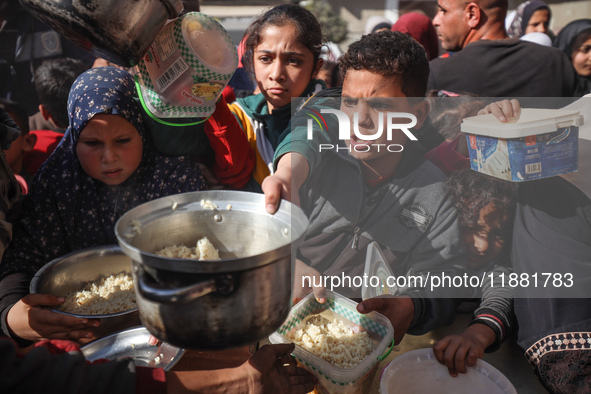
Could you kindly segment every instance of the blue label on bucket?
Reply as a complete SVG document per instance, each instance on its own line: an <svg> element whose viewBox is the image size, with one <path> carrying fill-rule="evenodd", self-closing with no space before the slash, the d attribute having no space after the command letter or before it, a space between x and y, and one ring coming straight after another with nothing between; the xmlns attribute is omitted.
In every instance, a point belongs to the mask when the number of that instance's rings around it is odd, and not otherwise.
<svg viewBox="0 0 591 394"><path fill-rule="evenodd" d="M554 132L510 139L505 139L468 134L467 138L471 169L503 179L514 181L523 181L549 177L577 171L578 165L578 127L572 126L558 129Z"/></svg>

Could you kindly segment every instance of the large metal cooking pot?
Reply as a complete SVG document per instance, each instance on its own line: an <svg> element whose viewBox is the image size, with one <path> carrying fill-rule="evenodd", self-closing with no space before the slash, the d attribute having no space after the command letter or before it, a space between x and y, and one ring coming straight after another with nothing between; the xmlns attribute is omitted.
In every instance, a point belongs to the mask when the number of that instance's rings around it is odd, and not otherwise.
<svg viewBox="0 0 591 394"><path fill-rule="evenodd" d="M279 327L287 317L291 306L291 252L304 237L308 224L308 219L300 208L284 200L275 216L265 212L264 198L262 194L232 191L208 191L187 193L161 198L141 205L129 211L120 218L115 227L116 236L123 251L132 259L137 302L141 320L151 333L160 339L180 347L199 349L222 349L248 345L266 337ZM193 246L205 235L220 252L221 261L201 261L161 257L153 253L169 245ZM201 200L213 202L218 207L212 210L201 204Z"/></svg>
<svg viewBox="0 0 591 394"><path fill-rule="evenodd" d="M168 19L177 17L183 8L181 0L20 0L21 4L36 17L65 37L77 44L93 52L97 55L119 65L128 67L136 65L152 43Z"/></svg>

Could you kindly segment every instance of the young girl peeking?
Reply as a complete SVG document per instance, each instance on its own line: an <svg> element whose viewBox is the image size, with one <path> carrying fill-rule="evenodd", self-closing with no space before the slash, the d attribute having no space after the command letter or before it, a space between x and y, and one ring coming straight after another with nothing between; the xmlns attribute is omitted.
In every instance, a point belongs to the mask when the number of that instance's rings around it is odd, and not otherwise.
<svg viewBox="0 0 591 394"><path fill-rule="evenodd" d="M222 100L217 104L215 112L210 119L205 131L222 128L246 133L248 141L257 156L254 170L250 169L242 185L234 183L239 189L246 184L246 190L261 191L260 186L264 178L271 174L274 153L282 134L289 129L289 122L294 111L292 107L292 98L309 97L326 87L323 82L315 79L324 62L320 57L322 45L322 33L320 24L311 12L300 6L292 4L281 4L271 9L255 20L245 32L245 43L246 51L252 54L252 59L248 59L245 66L251 69L254 74L260 93L246 98L239 98L229 106ZM228 144L226 148L235 154L241 154L242 147L238 145ZM221 183L231 184L216 173ZM210 141L214 147L212 136L208 135ZM297 104L302 105L305 100ZM218 156L219 149L215 149Z"/></svg>
<svg viewBox="0 0 591 394"><path fill-rule="evenodd" d="M466 366L474 366L478 358L482 357L484 353L496 350L500 344L511 332L514 326L513 295L510 287L502 287L499 275L510 275L509 258L510 243L516 206L516 188L511 182L500 180L469 169L451 174L446 182L446 186L455 202L462 238L468 252L467 273L471 275L484 276L485 280L482 288L480 305L475 309L473 320L462 334L447 336L435 343L433 349L437 360L448 367L452 376L466 372ZM475 298L480 294L474 294L469 298Z"/></svg>
<svg viewBox="0 0 591 394"><path fill-rule="evenodd" d="M0 269L0 307L2 331L23 344L22 340L57 339L76 339L92 337L89 328L99 323L56 313L40 307L60 305L64 300L53 295L28 294L29 280L47 262L76 250L103 245L117 244L113 227L120 216L133 207L162 196L204 189L204 182L195 160L187 157L167 157L157 154L151 141L146 134L135 99L134 79L125 71L112 67L101 67L84 72L73 84L68 98L69 128L60 144L38 172L23 205L21 219L15 224L13 240L5 254Z"/></svg>

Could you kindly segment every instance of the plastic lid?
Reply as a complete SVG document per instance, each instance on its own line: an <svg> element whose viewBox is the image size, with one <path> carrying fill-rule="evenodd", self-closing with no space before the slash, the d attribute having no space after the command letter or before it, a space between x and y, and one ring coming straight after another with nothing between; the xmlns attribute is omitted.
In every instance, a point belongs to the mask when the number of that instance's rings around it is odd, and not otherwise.
<svg viewBox="0 0 591 394"><path fill-rule="evenodd" d="M492 114L481 115L465 118L461 125L461 131L472 134L503 138L517 138L557 131L560 128L572 126L579 126L583 124L583 118L578 111L551 109L545 109L523 108L520 116L518 120L506 123L502 123Z"/></svg>
<svg viewBox="0 0 591 394"><path fill-rule="evenodd" d="M480 359L476 363L475 367L469 367L467 373L452 378L449 374L447 367L437 361L431 347L410 351L397 357L383 370L380 380L380 393L384 394L411 393L438 393L471 394L476 392L491 394L517 394L516 390L508 378L490 364Z"/></svg>
<svg viewBox="0 0 591 394"><path fill-rule="evenodd" d="M209 82L224 80L224 75L215 75L219 74L233 74L238 64L237 50L232 42L228 33L220 23L203 13L191 12L184 15L181 25L181 29L185 43L194 56L198 58L201 64L202 74L202 78L207 78Z"/></svg>
<svg viewBox="0 0 591 394"><path fill-rule="evenodd" d="M368 278L363 284L362 291L362 299L364 300L375 297L380 295L389 294L393 295L397 293L398 289L394 284L392 287L388 285L388 278L393 278L393 274L384 256L378 243L373 242L368 245L364 271Z"/></svg>

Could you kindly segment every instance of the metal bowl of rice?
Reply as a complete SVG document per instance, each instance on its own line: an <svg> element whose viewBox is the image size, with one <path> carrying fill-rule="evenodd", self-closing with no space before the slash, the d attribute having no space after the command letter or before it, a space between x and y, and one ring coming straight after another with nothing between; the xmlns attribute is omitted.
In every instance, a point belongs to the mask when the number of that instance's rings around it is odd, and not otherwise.
<svg viewBox="0 0 591 394"><path fill-rule="evenodd" d="M99 326L92 329L93 335L90 341L109 335L140 324L139 315L136 302L131 273L132 268L131 259L120 250L119 246L103 246L76 251L56 259L48 263L36 273L30 284L30 292L66 297L66 302L58 308L51 307L52 311L82 318L99 319Z"/></svg>

